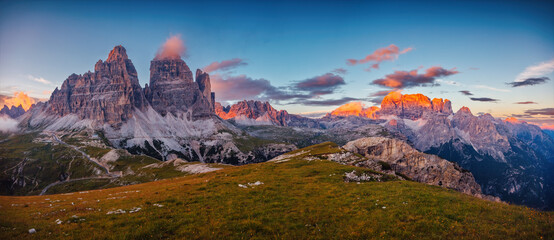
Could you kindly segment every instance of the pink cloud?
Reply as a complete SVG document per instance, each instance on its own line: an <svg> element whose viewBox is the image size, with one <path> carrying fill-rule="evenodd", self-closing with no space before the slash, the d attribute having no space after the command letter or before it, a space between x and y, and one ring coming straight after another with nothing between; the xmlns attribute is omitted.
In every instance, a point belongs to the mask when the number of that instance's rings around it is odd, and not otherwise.
<svg viewBox="0 0 554 240"><path fill-rule="evenodd" d="M156 55L155 60L172 59L180 59L182 55L186 54L186 47L180 35L174 35L167 39L165 43L161 46Z"/></svg>
<svg viewBox="0 0 554 240"><path fill-rule="evenodd" d="M396 71L393 73L385 76L385 78L377 79L372 82L373 84L396 89L406 88L418 86L437 85L435 82L436 78L440 77L444 77L455 74L459 73L455 68L448 70L438 66L434 66L427 69L424 74L419 74L418 70L404 71Z"/></svg>
<svg viewBox="0 0 554 240"><path fill-rule="evenodd" d="M392 44L390 46L382 48L376 50L371 54L368 55L364 58L359 60L353 59L348 59L347 62L348 65L353 65L374 62L370 67L365 70L377 69L379 68L379 64L384 61L391 61L397 59L399 55L404 54L414 49L412 48L407 48L401 51L396 45Z"/></svg>
<svg viewBox="0 0 554 240"><path fill-rule="evenodd" d="M203 68L205 72L209 73L218 70L227 70L240 66L246 65L248 64L241 59L239 58L233 58L233 59L221 61L222 62L213 62L207 66Z"/></svg>

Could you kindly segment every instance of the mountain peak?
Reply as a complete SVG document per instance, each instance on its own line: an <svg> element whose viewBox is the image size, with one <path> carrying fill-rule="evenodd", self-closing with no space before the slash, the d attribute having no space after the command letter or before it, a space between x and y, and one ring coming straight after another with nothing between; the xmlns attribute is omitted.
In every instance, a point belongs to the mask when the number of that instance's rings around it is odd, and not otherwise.
<svg viewBox="0 0 554 240"><path fill-rule="evenodd" d="M458 110L457 114L460 114L467 113L472 115L472 113L470 109L468 107L464 106Z"/></svg>
<svg viewBox="0 0 554 240"><path fill-rule="evenodd" d="M524 121L521 121L514 117L509 117L505 119L504 118L504 122L508 122L514 124L522 123Z"/></svg>
<svg viewBox="0 0 554 240"><path fill-rule="evenodd" d="M117 45L119 46L115 46L110 52L108 57L106 61L108 62L112 62L122 60L128 59L128 57L126 53L126 49L121 45Z"/></svg>
<svg viewBox="0 0 554 240"><path fill-rule="evenodd" d="M380 115L393 115L413 119L417 119L423 116L424 112L432 111L434 112L448 114L452 113L451 104L449 100L438 99L436 98L432 100L428 97L422 94L402 94L398 92L391 92L385 97L381 103Z"/></svg>

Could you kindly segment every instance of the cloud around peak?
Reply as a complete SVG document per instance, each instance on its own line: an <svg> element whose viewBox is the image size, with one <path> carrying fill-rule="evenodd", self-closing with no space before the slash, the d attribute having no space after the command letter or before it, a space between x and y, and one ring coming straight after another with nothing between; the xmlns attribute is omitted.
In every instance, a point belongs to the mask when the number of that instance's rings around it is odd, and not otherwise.
<svg viewBox="0 0 554 240"><path fill-rule="evenodd" d="M169 37L166 41L159 49L154 59L156 60L173 59L179 59L186 54L187 49L180 35L174 35L170 37Z"/></svg>

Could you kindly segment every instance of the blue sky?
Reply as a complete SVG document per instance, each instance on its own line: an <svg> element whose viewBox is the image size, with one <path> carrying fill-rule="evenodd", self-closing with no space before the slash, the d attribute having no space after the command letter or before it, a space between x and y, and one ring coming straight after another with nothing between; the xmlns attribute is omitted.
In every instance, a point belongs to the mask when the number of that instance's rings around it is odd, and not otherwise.
<svg viewBox="0 0 554 240"><path fill-rule="evenodd" d="M347 69L347 74L338 74L345 82L332 88L332 93L313 97L312 101L321 101L354 98L371 105L372 94L388 88L370 83L398 71L420 69L418 74L435 65L449 70L454 69L459 73L434 79L435 86L416 86L402 89L402 93L422 93L430 97L452 99L454 111L463 106L469 106L474 113L489 112L498 117L522 113L529 109L554 108L554 80L548 80L540 84L513 88L505 83L515 80L527 68L554 60L554 4L550 1L495 1L484 3L480 1L410 1L390 2L352 1L262 1L132 2L92 1L64 2L2 1L0 7L0 94L9 95L16 91L25 91L32 97L49 98L48 92L59 86L72 73L80 74L93 69L96 60L106 58L109 51L116 45L123 45L138 71L142 86L149 81L149 65L160 46L172 35L179 34L184 41L187 49L184 59L192 70L205 67L213 62L238 58L247 63L227 71L212 72L222 78L238 76L254 80L266 79L273 87L293 92L295 84L324 75L338 68ZM346 59L360 59L392 44L400 49L413 48L409 52L399 55L393 61L382 61L377 69L365 70L370 64L347 65ZM308 105L295 101L273 101L276 108L295 113L333 110L337 105ZM469 97L497 99L495 102L472 101ZM554 78L551 71L535 77ZM460 90L467 90L475 95L467 96L461 94ZM544 120L552 119L551 115L536 116ZM532 100L538 104L513 104ZM268 99L262 95L244 97ZM41 78L51 83L46 84L36 80ZM219 88L215 96L224 96ZM457 85L450 85L445 81L454 81ZM233 99L218 99L229 102Z"/></svg>

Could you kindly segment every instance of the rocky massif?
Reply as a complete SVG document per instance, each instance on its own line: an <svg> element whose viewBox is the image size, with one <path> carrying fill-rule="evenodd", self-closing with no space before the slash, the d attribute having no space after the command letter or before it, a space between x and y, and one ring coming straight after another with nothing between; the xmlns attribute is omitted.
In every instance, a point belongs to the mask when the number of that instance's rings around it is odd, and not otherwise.
<svg viewBox="0 0 554 240"><path fill-rule="evenodd" d="M179 157L185 160L207 162L225 162L239 164L266 160L286 151L290 151L294 146L283 144L248 144L247 136L241 136L241 130L215 116L215 95L211 90L210 76L198 69L194 79L191 70L178 54L156 56L151 62L150 84L142 88L139 83L136 70L125 49L121 46L116 46L109 54L105 61L99 60L94 67L94 72L88 72L81 75L73 74L64 81L61 88L54 91L48 102L39 104L22 117L20 128L30 130L40 129L46 132L58 132L65 133L91 129L101 134L112 147L126 149L133 154L145 154L163 160L173 159Z"/></svg>
<svg viewBox="0 0 554 240"><path fill-rule="evenodd" d="M271 106L268 102L264 102L251 100L244 100L230 106L223 107L220 103L216 103L215 111L218 116L225 120L232 119L240 124L255 125L270 125L287 126L290 119L290 117L287 111L283 110L278 111Z"/></svg>

